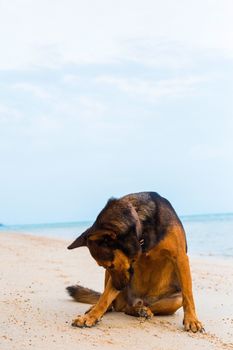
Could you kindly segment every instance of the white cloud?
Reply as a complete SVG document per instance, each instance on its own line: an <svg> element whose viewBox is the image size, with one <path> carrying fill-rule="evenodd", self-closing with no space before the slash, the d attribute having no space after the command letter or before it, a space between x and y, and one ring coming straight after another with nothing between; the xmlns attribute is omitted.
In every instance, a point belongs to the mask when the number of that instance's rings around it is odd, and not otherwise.
<svg viewBox="0 0 233 350"><path fill-rule="evenodd" d="M19 121L22 119L22 114L16 109L10 106L5 105L0 103L0 123L6 125L12 125L12 123Z"/></svg>
<svg viewBox="0 0 233 350"><path fill-rule="evenodd" d="M107 108L105 104L103 103L102 103L96 99L84 95L80 95L78 98L78 102L82 108L84 108L86 112L91 113L93 116L98 115L102 115L106 112Z"/></svg>
<svg viewBox="0 0 233 350"><path fill-rule="evenodd" d="M135 56L126 43L136 40L154 43L165 43L172 46L177 43L187 48L200 49L204 50L215 49L225 55L230 56L233 52L233 23L232 19L233 3L229 0L195 0L147 0L143 1L137 0L103 0L99 1L91 0L82 1L78 0L71 0L49 1L43 0L35 2L29 0L13 1L2 0L0 14L0 41L1 45L0 68L32 68L36 66L57 67L63 64L72 63L89 63L112 62L127 59L134 60ZM154 51L150 54L150 44L146 54L148 62L155 61L156 57L151 57ZM163 53L165 60L173 64L170 53ZM141 57L139 53L136 58L140 61Z"/></svg>
<svg viewBox="0 0 233 350"><path fill-rule="evenodd" d="M30 93L36 97L42 99L47 99L51 98L51 94L44 88L41 86L30 83L24 82L18 82L20 83L16 83L11 86L14 89L18 90L22 90Z"/></svg>
<svg viewBox="0 0 233 350"><path fill-rule="evenodd" d="M79 75L75 74L65 74L63 78L63 82L68 84L72 83L73 84L80 83L81 81L81 77Z"/></svg>
<svg viewBox="0 0 233 350"><path fill-rule="evenodd" d="M192 76L188 77L173 79L167 79L155 81L149 80L121 78L112 76L103 76L98 78L95 80L99 83L115 86L118 89L128 94L133 97L137 98L139 96L151 102L156 102L162 98L170 97L175 98L185 97L186 96L194 93L199 84L205 82L207 79L207 77Z"/></svg>

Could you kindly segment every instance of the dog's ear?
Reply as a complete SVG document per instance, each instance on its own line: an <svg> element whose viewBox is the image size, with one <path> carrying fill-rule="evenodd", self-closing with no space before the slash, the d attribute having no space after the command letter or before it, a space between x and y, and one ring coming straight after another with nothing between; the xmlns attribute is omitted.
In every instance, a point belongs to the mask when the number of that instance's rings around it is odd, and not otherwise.
<svg viewBox="0 0 233 350"><path fill-rule="evenodd" d="M67 247L68 250L80 247L87 246L87 237L90 231L90 229L88 229L80 235L76 240Z"/></svg>

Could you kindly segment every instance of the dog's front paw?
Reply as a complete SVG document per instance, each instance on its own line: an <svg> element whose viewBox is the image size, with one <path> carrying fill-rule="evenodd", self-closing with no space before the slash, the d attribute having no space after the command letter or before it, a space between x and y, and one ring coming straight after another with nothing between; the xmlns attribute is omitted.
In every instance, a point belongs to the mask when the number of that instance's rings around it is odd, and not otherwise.
<svg viewBox="0 0 233 350"><path fill-rule="evenodd" d="M190 330L195 333L199 331L200 332L204 333L205 331L203 326L201 322L195 317L185 317L183 322L185 330L187 331L191 331Z"/></svg>
<svg viewBox="0 0 233 350"><path fill-rule="evenodd" d="M86 327L91 327L95 326L100 319L99 319L96 317L89 314L84 314L86 315L79 316L75 319L73 320L72 325L73 327L77 327L81 328Z"/></svg>

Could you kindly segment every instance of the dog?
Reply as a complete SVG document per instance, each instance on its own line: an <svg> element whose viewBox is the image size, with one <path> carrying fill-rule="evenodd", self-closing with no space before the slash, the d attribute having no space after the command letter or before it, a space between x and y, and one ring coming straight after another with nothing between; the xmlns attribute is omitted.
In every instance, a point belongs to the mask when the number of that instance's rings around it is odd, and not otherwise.
<svg viewBox="0 0 233 350"><path fill-rule="evenodd" d="M90 253L99 265L105 268L105 288L102 294L77 285L67 287L68 293L77 301L94 305L83 315L77 317L71 324L76 327L92 327L99 321L106 312L112 310L134 316L150 318L154 315L170 315L183 306L184 314L183 324L186 331L203 332L204 328L196 315L192 289L192 283L187 249L186 236L183 226L170 202L155 192L142 192L127 195L119 199L111 198L98 216L94 224L78 237L67 249L72 249L85 246L89 248Z"/></svg>

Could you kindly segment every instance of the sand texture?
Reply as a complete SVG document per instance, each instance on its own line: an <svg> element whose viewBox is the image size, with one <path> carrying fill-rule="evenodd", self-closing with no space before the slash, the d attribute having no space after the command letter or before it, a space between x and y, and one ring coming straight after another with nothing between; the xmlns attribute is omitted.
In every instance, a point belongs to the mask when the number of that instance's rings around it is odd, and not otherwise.
<svg viewBox="0 0 233 350"><path fill-rule="evenodd" d="M71 321L78 314L83 314L89 305L73 302L65 291L65 287L71 284L79 283L102 292L103 286L104 270L96 265L95 261L91 258L86 248L82 248L71 251L65 250L69 242L65 241L18 234L0 233L0 240L0 346L0 350L55 349L109 349L178 350L233 349L233 260L229 259L201 258L190 258L193 276L194 293L199 319L204 323L206 334L194 334L185 332L182 327L183 311L179 310L174 316L155 317L151 320L136 318L120 313L108 313L96 327L80 329L71 327Z"/></svg>

